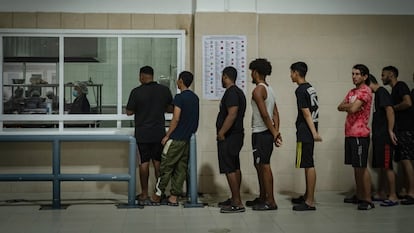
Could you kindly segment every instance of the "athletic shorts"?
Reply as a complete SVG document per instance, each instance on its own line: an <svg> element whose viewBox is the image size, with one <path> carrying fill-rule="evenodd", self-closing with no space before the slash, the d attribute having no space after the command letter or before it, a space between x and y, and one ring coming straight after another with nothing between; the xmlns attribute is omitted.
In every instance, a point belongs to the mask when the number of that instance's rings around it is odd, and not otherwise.
<svg viewBox="0 0 414 233"><path fill-rule="evenodd" d="M161 156L163 148L163 147L160 141L159 143L137 143L137 154L140 156L136 156L141 160L139 160L139 164L146 163L144 162L149 162L150 160L161 161Z"/></svg>
<svg viewBox="0 0 414 233"><path fill-rule="evenodd" d="M394 146L386 141L385 139L381 138L373 138L372 142L373 144L373 152L372 163L372 167L375 168L393 169L393 168Z"/></svg>
<svg viewBox="0 0 414 233"><path fill-rule="evenodd" d="M395 149L395 156L394 158L396 162L398 162L402 160L414 160L414 131L397 131L396 133L397 141L398 139L398 144Z"/></svg>
<svg viewBox="0 0 414 233"><path fill-rule="evenodd" d="M252 134L252 143L253 153L254 163L257 164L270 164L270 158L272 154L273 150L273 146L274 140L273 136L269 130Z"/></svg>
<svg viewBox="0 0 414 233"><path fill-rule="evenodd" d="M368 157L368 153L370 141L369 137L346 137L345 140L345 164L350 165L352 165L352 167L359 168L366 168L367 166Z"/></svg>
<svg viewBox="0 0 414 233"><path fill-rule="evenodd" d="M297 142L296 153L296 160L295 167L298 168L309 168L314 167L314 157L313 159L314 151L314 142Z"/></svg>
<svg viewBox="0 0 414 233"><path fill-rule="evenodd" d="M240 170L240 160L239 156L242 146L243 146L244 134L233 134L226 137L225 140L217 142L218 151L218 155L219 169L221 174L225 174L235 172L236 170Z"/></svg>

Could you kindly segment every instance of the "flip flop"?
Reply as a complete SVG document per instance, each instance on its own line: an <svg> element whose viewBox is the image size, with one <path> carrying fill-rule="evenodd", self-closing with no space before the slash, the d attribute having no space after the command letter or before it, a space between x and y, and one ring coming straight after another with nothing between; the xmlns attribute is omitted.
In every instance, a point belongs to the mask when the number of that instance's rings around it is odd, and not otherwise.
<svg viewBox="0 0 414 233"><path fill-rule="evenodd" d="M380 202L380 206L386 207L390 207L398 205L399 203L398 201L394 201L387 199L385 200L383 200L381 204Z"/></svg>
<svg viewBox="0 0 414 233"><path fill-rule="evenodd" d="M406 195L404 200L400 201L402 205L413 205L414 203L414 197L412 197L408 195Z"/></svg>
<svg viewBox="0 0 414 233"><path fill-rule="evenodd" d="M167 200L167 205L170 206L175 206L173 207L179 206L179 203L177 202L172 202L169 200Z"/></svg>

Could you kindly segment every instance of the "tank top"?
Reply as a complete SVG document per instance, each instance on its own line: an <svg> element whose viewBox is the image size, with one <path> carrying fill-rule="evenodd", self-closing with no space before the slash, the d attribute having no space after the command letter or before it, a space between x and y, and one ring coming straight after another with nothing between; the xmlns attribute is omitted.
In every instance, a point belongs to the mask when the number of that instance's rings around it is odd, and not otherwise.
<svg viewBox="0 0 414 233"><path fill-rule="evenodd" d="M257 133L262 132L268 130L268 129L263 120L260 114L260 112L256 103L252 98L251 102L252 108L252 131L253 133ZM262 83L257 84L265 87L267 94L267 98L264 100L267 112L268 112L270 118L272 119L275 102L276 100L272 87Z"/></svg>

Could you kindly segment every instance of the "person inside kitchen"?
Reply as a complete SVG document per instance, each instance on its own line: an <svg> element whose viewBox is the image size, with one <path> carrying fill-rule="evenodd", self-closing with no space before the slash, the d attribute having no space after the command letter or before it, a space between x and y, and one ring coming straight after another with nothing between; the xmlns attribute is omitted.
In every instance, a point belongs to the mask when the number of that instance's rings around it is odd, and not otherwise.
<svg viewBox="0 0 414 233"><path fill-rule="evenodd" d="M4 104L4 113L22 112L24 105L24 99L25 101L24 94L24 89L20 87L14 91L14 95L7 101Z"/></svg>
<svg viewBox="0 0 414 233"><path fill-rule="evenodd" d="M87 84L83 82L74 82L72 94L75 98L69 111L69 114L86 114L91 112L90 104L87 97L88 91Z"/></svg>

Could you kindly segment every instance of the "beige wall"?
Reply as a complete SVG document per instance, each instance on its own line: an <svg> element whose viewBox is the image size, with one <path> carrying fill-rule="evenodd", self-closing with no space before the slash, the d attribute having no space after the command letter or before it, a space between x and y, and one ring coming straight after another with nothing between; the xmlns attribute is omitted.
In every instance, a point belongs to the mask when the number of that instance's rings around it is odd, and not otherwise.
<svg viewBox="0 0 414 233"><path fill-rule="evenodd" d="M249 60L259 57L267 57L273 65L273 74L267 79L276 92L277 100L281 117L281 130L285 144L279 149L275 149L271 160L275 181L275 191L304 192L303 170L293 168L295 153L295 133L294 122L297 115L294 92L296 85L289 79L289 67L291 63L300 60L307 62L310 68L307 79L314 85L318 92L320 104L320 131L324 141L316 145L315 151L316 167L318 176L317 190L328 190L345 191L353 187L353 177L352 168L343 166L343 129L345 114L337 112L336 107L349 89L353 87L350 74L352 66L357 63L365 63L379 79L382 66L393 64L400 69L400 78L413 87L412 79L414 55L414 16L370 16L294 15L239 13L197 13L193 15L108 14L32 13L0 13L0 28L126 29L183 29L187 30L186 45L186 68L195 72L195 90L201 100L201 110L200 125L197 137L199 188L201 192L225 194L229 192L224 175L219 175L218 169L215 136L215 119L218 111L219 101L202 100L202 35L246 35L248 42L247 56ZM102 145L64 147L64 154L68 158L65 163L65 171L115 172L126 168L125 160L127 156L126 147L115 143L101 148ZM0 160L1 170L12 168L20 171L36 165L35 170L46 170L50 164L49 159L42 154L48 153L48 145L35 145L35 150L20 150L21 146L14 144L12 155ZM243 175L242 192L258 193L257 180L251 157L250 126L251 109L248 105L245 121L246 136L241 155L241 163ZM126 184L121 183L76 182L61 185L64 191L92 191L109 190L117 192L126 192ZM39 191L50 190L50 185L46 183L42 185L32 184L0 183L0 191ZM10 146L0 143L0 150L2 158ZM253 85L248 84L246 96L250 102ZM27 157L21 165L17 162L22 152ZM88 162L84 161L85 157L93 157Z"/></svg>

